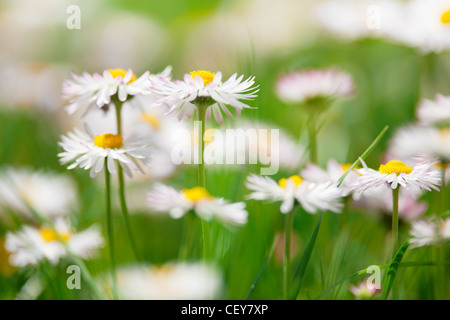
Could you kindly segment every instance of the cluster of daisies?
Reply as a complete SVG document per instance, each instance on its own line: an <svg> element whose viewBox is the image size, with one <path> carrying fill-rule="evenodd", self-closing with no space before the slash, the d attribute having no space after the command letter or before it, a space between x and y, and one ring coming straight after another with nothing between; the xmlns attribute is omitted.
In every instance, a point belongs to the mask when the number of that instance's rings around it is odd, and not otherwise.
<svg viewBox="0 0 450 320"><path fill-rule="evenodd" d="M315 8L317 20L324 29L340 38L352 40L369 37L379 37L417 49L423 53L439 53L450 48L450 0L410 0L406 1L396 0L383 0L379 1L363 0L325 0L318 3ZM337 15L341 19L334 19Z"/></svg>
<svg viewBox="0 0 450 320"><path fill-rule="evenodd" d="M206 147L223 148L206 136L186 140L174 133L178 128L189 130L184 118L191 119L195 112L202 124L213 117L219 124L223 124L223 113L232 118L231 106L239 116L243 109L253 109L243 101L255 99L258 90L253 77L245 78L235 74L222 83L222 73L200 70L185 74L183 80L172 80L171 71L170 66L158 74L145 73L138 77L130 70L116 69L105 70L102 74L75 74L62 85L69 115L82 114L83 124L62 137L59 144L63 151L58 154L61 163L71 169L79 167L89 171L92 178L104 174L107 187L107 217L110 212L110 174L119 176L122 210L126 219L128 214L124 186L123 173L138 179L149 173L153 183L146 194L146 202L152 211L166 213L175 220L188 216L198 217L202 222L215 220L227 226L244 226L249 216L245 202L234 202L211 195L200 177L204 167L199 166L199 184L189 188L176 188L156 181L171 175L175 166L172 156L173 147L181 142L191 146L204 142ZM450 98L438 95L435 101L424 100L418 109L419 124L401 129L394 137L384 163L375 170L370 168L359 158L362 168L351 164L341 164L330 158L326 169L322 169L317 158L317 134L320 129L318 124L334 101L351 97L356 91L351 75L333 68L288 72L277 78L275 91L281 101L302 109L308 118L308 146L300 146L293 137L281 133L278 153L282 167L293 173L278 180L253 173L246 178L247 199L268 202L280 202L280 212L290 217L298 210L313 214L322 211L341 212L352 201L354 205L392 213L396 220L400 216L412 220L421 215L427 208L425 204L418 201L424 191L438 190L446 185L450 160L446 146L450 129ZM22 212L26 222L18 231L7 234L6 245L12 265L21 267L47 261L56 264L61 257L74 255L84 259L92 257L105 242L95 226L81 232L74 231L67 220L75 199L54 195L75 186L63 179L12 171L0 183L2 208L14 207L14 212ZM196 298L211 297L219 292L222 285L216 271L205 265L169 264L159 268L140 264L119 269L117 275L114 264L112 269L113 285L105 284L106 291L115 291L115 298L159 298L158 286L167 286L170 282L176 297L186 297L176 285L186 284L193 291L188 269L194 274L209 274L208 280L198 278L198 282L209 284L195 294ZM429 221L420 221L412 225L410 243L418 246L448 242L450 221L436 217ZM285 298L289 293L289 253L285 257L284 280ZM41 179L52 180L52 189L44 190ZM242 122L245 127L265 127L262 123ZM209 241L209 230L203 226L203 242ZM293 220L286 219L286 230L291 232ZM309 152L309 162L304 165L303 159ZM113 239L109 238L109 248L113 251ZM285 245L288 253L290 240L286 238ZM247 150L226 150L235 154ZM393 231L396 235L397 226L393 219ZM200 162L205 160L202 152Z"/></svg>
<svg viewBox="0 0 450 320"><path fill-rule="evenodd" d="M17 224L21 227L15 232L7 232L5 240L5 248L9 253L9 261L12 266L17 267L36 266L45 260L55 265L62 259L72 255L86 259L94 257L105 243L98 227L94 225L82 231L74 230L70 217L76 209L76 200L74 196L77 192L77 188L74 182L69 177L45 171L35 171L30 168L15 168L9 167L3 169L0 178L0 219L5 225Z"/></svg>

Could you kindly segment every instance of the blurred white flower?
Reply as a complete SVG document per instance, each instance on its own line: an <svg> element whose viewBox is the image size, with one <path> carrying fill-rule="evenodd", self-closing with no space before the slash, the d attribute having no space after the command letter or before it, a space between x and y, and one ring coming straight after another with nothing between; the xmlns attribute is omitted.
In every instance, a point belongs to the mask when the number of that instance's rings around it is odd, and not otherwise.
<svg viewBox="0 0 450 320"><path fill-rule="evenodd" d="M343 97L348 97L354 93L354 84L350 75L335 69L310 69L312 70L296 71L280 75L276 82L276 93L280 99L288 103L305 103L319 99L333 99Z"/></svg>
<svg viewBox="0 0 450 320"><path fill-rule="evenodd" d="M57 219L54 225L56 230L46 227L42 227L38 228L26 225L19 231L7 233L5 247L10 253L10 263L15 266L22 267L29 265L36 265L44 260L48 260L51 264L56 265L62 257L69 255L65 246L66 245L70 252L84 259L88 259L94 256L102 245L103 247L103 239L99 231L94 226L81 232L74 232L67 223L62 219ZM65 245L61 242L65 242Z"/></svg>
<svg viewBox="0 0 450 320"><path fill-rule="evenodd" d="M414 125L410 125L397 130L389 142L388 157L393 158L400 159L404 161L420 156L427 156L431 158L437 158L442 164L450 163L450 129L446 128L437 128Z"/></svg>
<svg viewBox="0 0 450 320"><path fill-rule="evenodd" d="M9 63L3 66L0 63L0 100L2 106L29 108L36 108L53 112L58 110L61 105L60 93L61 89L61 83L64 71L62 67L55 65L33 62L26 63Z"/></svg>
<svg viewBox="0 0 450 320"><path fill-rule="evenodd" d="M168 114L178 114L178 119L187 118L191 118L198 105L201 104L207 106L206 118L209 120L212 113L219 124L223 123L222 111L231 118L233 117L226 105L229 105L236 109L236 113L240 115L242 110L246 108L253 108L238 100L251 100L258 96L255 94L259 91L258 86L254 87L254 76L243 81L243 75L238 77L236 73L232 75L229 79L222 83L222 72L213 73L203 70L198 70L184 75L184 81L170 81L165 78L152 79L152 90L156 93L164 96L155 103L155 105L166 104L170 107Z"/></svg>
<svg viewBox="0 0 450 320"><path fill-rule="evenodd" d="M436 125L441 125L443 124L450 125L450 97L441 94L437 94L435 100L423 99L416 110L416 114L420 124L425 126Z"/></svg>
<svg viewBox="0 0 450 320"><path fill-rule="evenodd" d="M381 294L381 288L377 289L377 286L373 283L369 283L367 278L366 280L362 281L358 286L350 285L349 289L352 294L354 295L357 300L367 300L371 299L377 295Z"/></svg>
<svg viewBox="0 0 450 320"><path fill-rule="evenodd" d="M362 159L360 160L363 165L363 169L356 169L355 171L360 174L351 189L361 193L369 189L379 187L388 184L393 190L400 186L401 186L407 189L424 189L430 191L433 189L439 191L440 179L440 172L431 168L431 164L427 163L416 165L414 168L406 165L400 160L392 160L385 164L381 164L378 170L369 169Z"/></svg>
<svg viewBox="0 0 450 320"><path fill-rule="evenodd" d="M325 170L321 168L317 165L312 163L308 163L305 168L301 170L300 175L305 179L311 182L318 183L330 182L336 184L343 174L350 168L352 164L339 164L335 159L330 159L327 164L327 169ZM342 195L345 196L351 193L350 186L354 184L355 180L358 176L356 172L352 170L348 174L339 188L342 190Z"/></svg>
<svg viewBox="0 0 450 320"><path fill-rule="evenodd" d="M160 212L168 212L172 218L177 219L182 217L192 210L201 218L207 220L216 219L222 222L239 225L243 225L247 223L248 212L245 209L245 202L230 203L222 198L216 198L210 195L208 191L202 187L196 187L179 191L173 188L157 182L147 196L147 200L150 207L154 210Z"/></svg>
<svg viewBox="0 0 450 320"><path fill-rule="evenodd" d="M283 202L280 208L281 213L286 214L291 212L297 202L307 212L313 214L320 210L329 210L337 213L340 212L341 206L340 200L342 196L341 191L335 186L330 183L314 183L304 180L300 176L296 175L286 178L280 179L278 183L269 177L252 174L247 178L246 185L249 190L253 191L248 197L249 199L258 200L279 201Z"/></svg>
<svg viewBox="0 0 450 320"><path fill-rule="evenodd" d="M166 264L159 267L154 266L140 265L123 267L118 270L118 292L121 299L130 300L197 300L214 299L219 298L223 288L223 285L220 273L215 268L198 263L180 263L176 264Z"/></svg>
<svg viewBox="0 0 450 320"><path fill-rule="evenodd" d="M41 170L36 172L30 168L18 168L6 167L0 175L0 210L11 210L16 213L30 219L35 218L33 214L30 210L30 207L42 215L48 217L53 217L66 215L70 213L75 204L77 189L74 181L67 176L48 172Z"/></svg>
<svg viewBox="0 0 450 320"><path fill-rule="evenodd" d="M404 44L418 49L423 53L428 53L433 52L438 53L450 47L450 0L412 0L401 3L396 13L390 23L383 26L383 31L387 37Z"/></svg>
<svg viewBox="0 0 450 320"><path fill-rule="evenodd" d="M77 129L61 137L62 141L58 143L65 151L58 154L61 164L71 163L68 167L69 170L78 167L88 170L90 169L90 176L94 177L103 170L105 165L109 173L116 174L116 167L115 160L117 160L119 165L123 168L128 177L133 177L130 168L136 171L144 172L140 164L147 165L151 159L152 148L148 139L132 135L125 139L122 136L108 133L100 135L94 135L87 127L88 133Z"/></svg>
<svg viewBox="0 0 450 320"><path fill-rule="evenodd" d="M377 30L368 28L367 23L368 18L367 11L372 1L358 0L329 0L327 1L320 1L314 6L314 11L318 24L327 31L342 38L350 40L354 40L374 35Z"/></svg>
<svg viewBox="0 0 450 320"><path fill-rule="evenodd" d="M426 221L424 220L418 221L412 224L410 232L411 237L410 241L411 247L417 247L433 245L437 245L450 242L450 218L444 219L431 219Z"/></svg>

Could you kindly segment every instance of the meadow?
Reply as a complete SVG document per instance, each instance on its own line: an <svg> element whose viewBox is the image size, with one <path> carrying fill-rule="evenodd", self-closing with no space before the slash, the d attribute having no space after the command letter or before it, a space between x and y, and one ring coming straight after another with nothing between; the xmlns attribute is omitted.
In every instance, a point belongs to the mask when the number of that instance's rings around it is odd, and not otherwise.
<svg viewBox="0 0 450 320"><path fill-rule="evenodd" d="M449 299L450 228L448 180L450 176L450 91L447 80L450 73L450 1L376 1L296 1L292 0L198 1L79 1L79 22L70 2L48 0L37 3L30 1L0 1L0 140L0 299L182 299L343 300L366 299L423 300ZM242 149L224 147L225 154L246 154L251 147L267 150L266 142L275 143L280 168L273 175L260 175L268 163L238 164L196 164L203 154L195 148L222 145L202 132L209 129L228 129L279 129L279 137L245 142ZM193 149L192 164L174 164L172 149L183 143ZM201 122L203 131L173 138L174 131L193 132L194 121ZM423 20L437 18L416 32L419 11ZM367 286L365 281L370 277L380 287ZM427 10L415 10L406 6L426 6ZM398 29L415 34L414 41ZM79 272L81 279L69 278Z"/></svg>

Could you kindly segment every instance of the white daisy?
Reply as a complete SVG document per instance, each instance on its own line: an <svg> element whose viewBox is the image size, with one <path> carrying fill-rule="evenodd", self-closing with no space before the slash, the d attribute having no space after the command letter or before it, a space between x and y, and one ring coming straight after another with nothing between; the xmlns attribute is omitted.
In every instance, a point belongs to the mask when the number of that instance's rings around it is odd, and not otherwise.
<svg viewBox="0 0 450 320"><path fill-rule="evenodd" d="M409 125L396 131L389 144L388 155L391 158L401 159L403 161L420 156L427 156L430 158L437 158L442 163L450 163L450 128L437 128L413 125Z"/></svg>
<svg viewBox="0 0 450 320"><path fill-rule="evenodd" d="M99 108L107 108L111 102L112 98L117 95L117 99L122 102L126 101L129 95L133 96L151 94L150 85L150 79L170 79L171 68L167 67L161 74L152 75L147 71L138 78L136 76L131 69L126 71L122 69L109 69L104 71L102 75L95 73L91 75L85 72L80 76L72 73L73 80L65 80L63 84L63 98L70 103L66 108L67 112L71 114L80 109L84 112L88 111L91 106L95 105Z"/></svg>
<svg viewBox="0 0 450 320"><path fill-rule="evenodd" d="M215 268L198 263L183 263L173 264L168 263L159 267L144 265L129 266L120 268L117 275L118 281L118 291L120 298L127 300L200 300L218 298L222 291L223 286L220 274Z"/></svg>
<svg viewBox="0 0 450 320"><path fill-rule="evenodd" d="M341 97L348 97L354 93L354 84L350 75L335 69L310 69L312 70L299 71L295 71L279 76L276 82L276 93L280 99L288 103L300 103L313 102L317 100L333 99Z"/></svg>
<svg viewBox="0 0 450 320"><path fill-rule="evenodd" d="M425 221L423 220L413 223L410 232L411 238L410 243L413 247L417 247L433 245L438 245L450 242L450 218L444 219L432 219Z"/></svg>
<svg viewBox="0 0 450 320"><path fill-rule="evenodd" d="M67 248L63 245L58 238L58 234L72 253L84 259L88 259L92 257L103 244L103 239L97 229L93 227L78 233L72 231L68 224L63 219L58 219L54 224L57 234L52 229L45 227L38 228L30 226L24 226L22 230L13 233L11 232L7 233L5 247L10 253L10 263L15 266L22 267L29 265L38 265L42 260L47 260L55 266L60 259L68 255Z"/></svg>
<svg viewBox="0 0 450 320"><path fill-rule="evenodd" d="M391 23L383 26L383 30L386 35L393 40L398 41L406 45L417 48L424 53L428 53L433 52L438 53L450 47L450 0L410 0L401 6Z"/></svg>
<svg viewBox="0 0 450 320"><path fill-rule="evenodd" d="M175 116L165 116L168 106L164 105L157 107L150 107L155 100L154 95L138 96L133 99L132 107L128 101L123 104L122 109L122 133L138 132L140 137L148 137L152 144L153 149L152 154L152 160L147 166L146 175L137 175L136 178L145 180L152 179L161 179L166 178L174 172L177 166L171 158L172 150L177 146L184 143L185 134L182 134L188 130L188 121L178 121ZM113 132L116 132L116 117L115 112L107 112L97 109L90 112L85 116L73 124L78 128L83 122L90 128L94 128L97 135ZM186 142L186 146L190 146L190 142Z"/></svg>
<svg viewBox="0 0 450 320"><path fill-rule="evenodd" d="M340 190L330 183L314 183L303 180L300 176L296 175L286 178L280 179L278 183L269 177L252 174L247 179L246 184L247 188L253 191L249 196L249 199L258 200L279 201L283 202L280 208L281 213L288 214L294 207L295 203L299 203L306 212L313 214L320 210L329 210L337 213L340 212L341 204L339 200L342 196Z"/></svg>
<svg viewBox="0 0 450 320"><path fill-rule="evenodd" d="M381 293L381 285L378 289L377 287L374 283L370 282L369 282L367 278L366 280L362 281L358 286L350 285L349 289L352 294L354 295L357 300L369 300L378 295Z"/></svg>
<svg viewBox="0 0 450 320"><path fill-rule="evenodd" d="M310 182L319 183L330 182L336 184L341 177L352 164L339 164L335 159L330 159L327 164L327 169L325 170L316 165L312 163L308 163L305 168L301 170L300 175L305 179ZM346 177L340 187L343 196L348 195L351 191L349 188L354 182L358 175L353 169Z"/></svg>
<svg viewBox="0 0 450 320"><path fill-rule="evenodd" d="M116 174L115 159L121 166L129 177L133 177L130 168L136 171L144 172L140 164L146 165L150 162L151 152L151 147L147 140L133 135L126 139L119 135L112 134L108 133L96 136L92 133L87 133L75 128L74 132L69 132L66 136L62 136L62 140L59 144L65 151L58 154L61 164L73 163L69 165L68 169L72 169L78 166L86 170L90 170L90 176L95 177L98 173L102 171L106 161L108 173Z"/></svg>
<svg viewBox="0 0 450 320"><path fill-rule="evenodd" d="M152 80L152 90L156 93L165 96L155 103L155 105L166 104L170 107L168 114L178 114L178 119L187 118L191 118L195 109L202 105L207 107L206 115L206 119L209 120L212 113L219 124L223 123L222 111L231 118L233 117L226 105L229 105L236 109L236 112L239 116L244 108L253 108L239 100L252 100L257 97L256 93L259 91L258 86L254 87L254 77L250 77L243 81L243 75L238 77L237 74L233 74L228 80L222 83L222 72L213 73L208 71L199 70L184 75L184 81L172 81L162 78Z"/></svg>
<svg viewBox="0 0 450 320"><path fill-rule="evenodd" d="M239 225L243 225L247 223L248 212L246 211L244 202L230 203L222 198L216 198L210 195L208 191L202 187L196 187L179 191L171 187L159 183L154 185L152 190L148 193L147 198L150 207L156 211L169 213L171 217L177 219L182 217L192 210L201 218L207 220L214 218L226 223Z"/></svg>
<svg viewBox="0 0 450 320"><path fill-rule="evenodd" d="M450 97L441 94L437 94L434 100L423 99L419 105L416 112L417 118L419 119L419 123L425 126L434 125L438 124L439 125L443 124L450 125Z"/></svg>
<svg viewBox="0 0 450 320"><path fill-rule="evenodd" d="M420 164L413 167L405 165L401 160L392 160L385 164L380 165L379 170L375 170L368 168L364 161L361 158L361 162L363 165L363 169L354 170L362 175L357 178L355 184L350 188L361 193L370 188L376 188L381 186L387 184L393 189L401 186L407 189L424 189L430 191L433 189L439 191L440 180L440 175L439 171L430 169L431 164Z"/></svg>
<svg viewBox="0 0 450 320"><path fill-rule="evenodd" d="M43 171L35 171L30 168L13 168L9 167L4 169L0 176L0 210L5 209L10 210L27 218L35 218L29 208L30 207L44 216L49 217L55 217L69 214L75 205L77 191L74 181L67 176Z"/></svg>

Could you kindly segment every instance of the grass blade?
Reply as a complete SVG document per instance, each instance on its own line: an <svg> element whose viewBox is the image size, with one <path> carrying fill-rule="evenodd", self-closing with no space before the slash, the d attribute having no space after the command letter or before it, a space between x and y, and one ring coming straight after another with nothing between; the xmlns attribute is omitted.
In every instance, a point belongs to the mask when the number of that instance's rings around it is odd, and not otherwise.
<svg viewBox="0 0 450 320"><path fill-rule="evenodd" d="M337 186L339 187L342 183L348 174L359 164L360 164L360 159L365 159L373 150L382 138L386 132L388 130L389 126L385 126L383 129L375 139L372 143L364 152L345 172L340 178L338 181Z"/></svg>
<svg viewBox="0 0 450 320"><path fill-rule="evenodd" d="M392 287L397 271L400 265L401 261L409 246L409 239L403 243L403 244L397 252L392 262L389 267L385 280L383 288L382 297L383 300L386 300Z"/></svg>
<svg viewBox="0 0 450 320"><path fill-rule="evenodd" d="M276 245L277 239L275 236L274 239L270 248L270 249L267 254L259 271L256 278L252 284L245 298L245 300L248 300L255 287L261 276L264 270L266 269L267 265L271 258L274 252Z"/></svg>
<svg viewBox="0 0 450 320"><path fill-rule="evenodd" d="M293 287L295 288L294 293L291 298L294 299L298 296L303 283L304 277L315 243L321 223L324 212L323 210L320 214L315 227L312 235L304 252L302 256L299 264L296 270L293 281Z"/></svg>

